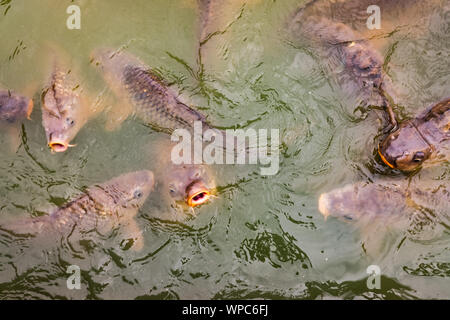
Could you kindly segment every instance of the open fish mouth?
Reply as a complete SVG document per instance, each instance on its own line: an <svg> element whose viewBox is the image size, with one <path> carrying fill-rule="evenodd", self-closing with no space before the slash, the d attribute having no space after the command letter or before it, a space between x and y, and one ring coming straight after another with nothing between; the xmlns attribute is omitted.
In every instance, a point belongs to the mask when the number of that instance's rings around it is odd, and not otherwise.
<svg viewBox="0 0 450 320"><path fill-rule="evenodd" d="M187 204L191 207L193 207L198 206L207 202L211 197L211 192L201 183L197 184L195 184L189 188L187 199Z"/></svg>
<svg viewBox="0 0 450 320"><path fill-rule="evenodd" d="M69 145L69 144L63 141L52 141L48 144L52 151L57 152L64 152L68 149Z"/></svg>

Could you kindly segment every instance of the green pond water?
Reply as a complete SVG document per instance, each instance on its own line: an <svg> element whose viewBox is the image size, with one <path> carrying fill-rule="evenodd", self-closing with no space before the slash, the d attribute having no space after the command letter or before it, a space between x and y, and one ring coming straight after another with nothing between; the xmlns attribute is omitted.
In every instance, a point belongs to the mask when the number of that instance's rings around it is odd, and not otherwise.
<svg viewBox="0 0 450 320"><path fill-rule="evenodd" d="M422 224L378 233L373 236L381 249L373 254L366 254L363 243L365 229L333 218L325 220L318 210L317 200L320 194L356 181L373 181L387 177L419 183L426 180L441 180L448 185L450 174L448 163L422 170L412 177L386 168L375 155L381 129L380 112L356 108L351 92L345 92L334 82L321 60L309 47L293 42L286 32L287 21L304 0L261 0L239 5L227 28L212 38L202 53L203 69L198 67L198 12L194 1L139 0L53 1L1 0L0 5L0 84L19 91L37 85L33 98L35 105L31 121L25 121L20 128L20 146L13 150L8 132L2 132L0 138L0 222L45 215L77 196L88 186L126 172L153 167L158 143L166 135L154 131L137 119L130 118L115 132L103 130L107 112L88 122L72 142L78 145L61 154L52 154L47 147L41 120L40 94L48 77L42 45L55 42L71 55L79 66L80 81L101 102L111 95L99 73L92 67L89 56L92 50L101 46L117 48L124 46L181 90L181 97L207 115L210 122L222 128L280 129L280 170L275 176L262 176L257 165L217 165L212 167L218 190L218 198L196 209L197 218L174 221L164 218L165 211L174 210L161 202L154 192L136 217L145 237L144 250L136 252L116 240L118 231L108 235L81 239L51 235L37 239L0 230L0 299L133 299L137 298L200 299L256 298L283 299L351 298L374 299L450 298L450 222L428 220ZM437 11L424 26L425 32L396 32L388 34L379 50L388 61L385 66L398 92L396 111L403 117L414 116L426 106L448 95L450 30L450 12ZM81 8L81 30L68 30L66 8L73 3ZM66 284L70 264L81 268L81 290L69 290ZM368 289L366 268L376 264L381 270L381 289Z"/></svg>

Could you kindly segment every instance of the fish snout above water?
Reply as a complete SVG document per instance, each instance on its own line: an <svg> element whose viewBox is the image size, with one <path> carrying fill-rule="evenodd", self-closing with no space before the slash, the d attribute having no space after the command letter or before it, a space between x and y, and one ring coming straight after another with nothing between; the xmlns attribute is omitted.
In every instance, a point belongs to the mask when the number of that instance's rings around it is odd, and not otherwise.
<svg viewBox="0 0 450 320"><path fill-rule="evenodd" d="M213 195L214 185L209 172L203 165L171 165L164 175L170 197L177 202L183 202L191 207L195 207L207 203Z"/></svg>
<svg viewBox="0 0 450 320"><path fill-rule="evenodd" d="M55 70L52 75L52 79L49 88L43 93L42 100L42 120L47 140L48 145L54 152L65 152L70 145L71 140L75 138L80 129L83 127L87 120L86 114L84 112L80 95L79 89L73 89L77 86L71 84L67 74L61 71Z"/></svg>
<svg viewBox="0 0 450 320"><path fill-rule="evenodd" d="M396 131L392 133L379 145L378 152L383 162L393 169L399 169L405 171L411 171L417 168L430 157L433 151L432 148L423 137L414 125L410 122L402 123Z"/></svg>
<svg viewBox="0 0 450 320"><path fill-rule="evenodd" d="M41 96L42 104L42 122L45 132L48 146L55 152L64 152L70 147L75 146L70 143L87 122L91 118L97 114L101 110L91 102L77 72L77 65L71 57L61 49L52 45L49 49L49 81Z"/></svg>
<svg viewBox="0 0 450 320"><path fill-rule="evenodd" d="M378 152L383 162L392 168L407 171L411 171L421 167L448 160L450 149L450 134L449 130L450 122L450 99L445 99L429 108L421 115L416 118L403 122L396 131L388 135L379 145Z"/></svg>

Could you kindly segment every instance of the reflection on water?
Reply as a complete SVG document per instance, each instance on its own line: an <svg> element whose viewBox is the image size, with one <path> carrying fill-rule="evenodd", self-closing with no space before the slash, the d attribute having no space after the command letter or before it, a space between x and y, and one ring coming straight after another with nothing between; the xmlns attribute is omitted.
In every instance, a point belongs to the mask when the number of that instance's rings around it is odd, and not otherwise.
<svg viewBox="0 0 450 320"><path fill-rule="evenodd" d="M184 299L189 298L353 298L382 299L449 298L449 235L448 210L438 214L431 208L415 212L407 224L395 229L382 224L370 230L331 218L324 222L316 203L320 194L356 181L371 182L388 177L419 185L421 181L436 180L448 185L450 171L447 163L408 175L391 170L376 159L376 147L383 125L380 119L383 111L354 105L355 89L335 82L315 48L294 39L288 33L289 22L305 1L238 1L225 7L228 11L206 29L215 34L199 47L199 15L197 1L134 1L132 6L122 1L74 1L81 9L81 30L68 30L65 24L67 3L51 0L37 2L0 0L2 46L0 50L0 82L3 87L25 92L37 86L32 95L35 106L30 121L24 121L17 132L19 149L8 152L9 133L1 133L0 142L0 222L45 215L73 199L91 185L131 171L146 169L163 172L165 166L157 161L158 147L167 137L146 126L138 119L130 116L116 131L106 131L105 126L115 98L91 62L90 53L100 46L117 48L125 46L180 91L180 100L198 109L220 128L279 128L281 137L280 170L276 176L261 176L256 166L215 166L211 168L217 188L217 199L195 209L194 215L184 211L188 219L178 221L163 213L180 211L154 192L135 219L145 238L142 251L132 250L125 230L119 227L108 233L89 232L80 237L52 235L36 238L31 235L17 235L0 228L0 298ZM388 19L380 34L366 33L358 18L352 26L365 36L374 37L373 44L384 60L383 69L391 79L396 93L395 110L401 119L414 116L426 106L448 95L450 61L448 57L450 13L448 1L440 1L444 6L439 10L423 10L413 6L416 1L406 0L411 6L401 18L400 31L392 32L397 26ZM42 123L40 95L49 77L44 45L53 42L62 47L77 63L80 80L105 111L87 123L72 141L76 146L61 154L53 154L48 150ZM367 266L380 265L382 288L376 292L366 288ZM70 265L81 267L81 290L67 290L67 269ZM372 256L365 253L365 231L381 244L379 254ZM318 0L320 8L331 2ZM216 7L210 17L218 16Z"/></svg>

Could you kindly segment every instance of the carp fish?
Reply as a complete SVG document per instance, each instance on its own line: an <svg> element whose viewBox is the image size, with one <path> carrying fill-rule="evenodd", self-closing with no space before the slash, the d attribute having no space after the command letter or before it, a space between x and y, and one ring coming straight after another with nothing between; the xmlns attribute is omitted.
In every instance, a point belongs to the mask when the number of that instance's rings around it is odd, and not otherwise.
<svg viewBox="0 0 450 320"><path fill-rule="evenodd" d="M345 92L349 92L356 91L361 104L369 106L383 106L388 113L390 125L396 128L397 122L392 107L393 103L392 98L395 94L390 80L383 70L383 61L382 57L369 41L365 39L356 31L347 25L339 22L335 22L323 16L309 16L299 15L291 26L291 31L294 36L302 37L308 41L319 43L324 53L324 58L328 61L330 72L337 76L337 81Z"/></svg>
<svg viewBox="0 0 450 320"><path fill-rule="evenodd" d="M6 131L11 141L10 142L12 149L16 149L20 145L19 134L19 123L27 118L29 121L33 108L33 103L32 99L17 93L7 90L0 89L0 124L2 131Z"/></svg>
<svg viewBox="0 0 450 320"><path fill-rule="evenodd" d="M33 101L29 98L8 90L0 90L0 122L12 124L24 119L30 119L31 114L33 109Z"/></svg>
<svg viewBox="0 0 450 320"><path fill-rule="evenodd" d="M128 117L131 113L135 113L139 117L148 124L157 130L170 133L177 129L185 129L192 130L195 121L200 121L205 129L210 128L206 121L206 117L197 111L191 108L179 100L177 96L159 76L137 58L123 51L116 51L108 49L96 49L92 55L93 60L100 68L105 80L119 100L119 107L115 109L117 116L110 117L117 123L110 123L106 128L113 129Z"/></svg>
<svg viewBox="0 0 450 320"><path fill-rule="evenodd" d="M206 203L214 196L215 184L211 170L209 166L200 164L177 164L172 161L172 153L175 149L173 143L164 139L152 146L152 150L156 148L158 150L158 154L155 160L156 167L154 170L159 178L157 180L161 195L165 201L174 204L183 204L193 208Z"/></svg>
<svg viewBox="0 0 450 320"><path fill-rule="evenodd" d="M450 190L447 189L447 184L440 181L431 181L427 183L422 182L420 185L414 184L409 185L404 181L375 181L374 183L360 182L353 184L349 184L345 186L320 195L318 202L318 208L321 214L326 218L330 216L345 220L352 220L356 221L362 219L372 220L380 217L385 222L387 217L397 217L410 215L416 211L426 208L432 211L440 211L444 214L448 214L448 204L450 200Z"/></svg>
<svg viewBox="0 0 450 320"><path fill-rule="evenodd" d="M450 155L450 98L447 98L429 107L421 114L416 118L402 122L397 130L388 135L379 146L378 152L384 163L393 168L405 171L412 171L422 166L425 167L448 160Z"/></svg>
<svg viewBox="0 0 450 320"><path fill-rule="evenodd" d="M51 54L51 74L49 82L42 95L42 121L48 145L53 152L63 152L74 145L70 144L88 120L97 114L100 110L91 105L86 97L86 93L83 88L80 82L80 78L75 73L75 66L64 52L57 50Z"/></svg>
<svg viewBox="0 0 450 320"><path fill-rule="evenodd" d="M450 214L448 208L448 204L450 200L450 191L446 182L437 180L429 180L411 181L395 179L391 180L376 180L372 182L358 182L321 194L318 200L318 211L326 218L333 217L346 222L350 222L350 227L356 227L361 237L361 247L365 253L373 258L382 256L390 250L398 250L405 239L416 240L430 240L447 233L450 220Z"/></svg>
<svg viewBox="0 0 450 320"><path fill-rule="evenodd" d="M95 229L101 232L107 232L116 227L121 226L127 229L125 233L134 239L134 249L139 250L143 247L143 240L141 232L134 218L147 199L154 187L154 176L152 172L147 170L125 173L106 182L89 187L85 193L52 213L52 214L35 218L21 220L16 222L11 222L1 226L5 229L10 230L16 233L37 234L41 234L53 231L58 232L63 234L71 232L75 226L80 229L85 230L90 230Z"/></svg>

